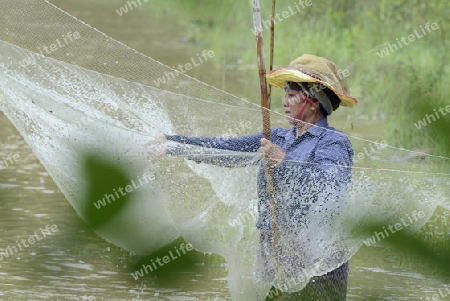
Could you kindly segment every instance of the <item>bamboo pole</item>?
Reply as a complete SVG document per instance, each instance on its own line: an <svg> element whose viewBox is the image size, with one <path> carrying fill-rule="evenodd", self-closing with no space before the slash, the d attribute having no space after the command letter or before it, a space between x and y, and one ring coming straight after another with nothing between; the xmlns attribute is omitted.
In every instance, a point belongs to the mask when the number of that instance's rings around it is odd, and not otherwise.
<svg viewBox="0 0 450 301"><path fill-rule="evenodd" d="M270 36L270 59L269 70L272 71L273 69L274 46L274 24L275 26L274 19L276 3L276 0L272 0L272 10L271 17ZM269 85L268 87L268 91L269 107L271 106L271 86Z"/></svg>
<svg viewBox="0 0 450 301"><path fill-rule="evenodd" d="M262 34L261 14L259 0L252 0L254 30L256 42L257 50L258 67L260 84L262 113L263 130L264 136L267 140L271 140L270 115L270 102L266 80L266 74ZM272 166L266 165L265 173L266 173L267 188L269 195L269 199L270 221L272 233L272 244L277 258L275 258L277 273L279 269L278 258L279 247L278 245L279 239L279 232L277 222L277 214L274 193L274 174ZM273 15L271 19L273 20Z"/></svg>

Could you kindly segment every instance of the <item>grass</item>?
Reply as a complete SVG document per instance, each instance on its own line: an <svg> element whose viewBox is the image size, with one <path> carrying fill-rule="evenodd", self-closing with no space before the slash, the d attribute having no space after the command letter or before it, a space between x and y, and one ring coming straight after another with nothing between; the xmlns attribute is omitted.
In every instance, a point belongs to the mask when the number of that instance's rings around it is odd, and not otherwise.
<svg viewBox="0 0 450 301"><path fill-rule="evenodd" d="M436 0L427 2L401 0L363 1L325 0L313 1L311 5L297 11L293 5L299 1L277 1L277 13L294 8L295 14L289 13L289 17L278 21L275 26L275 67L283 67L302 53L311 53L326 57L336 62L341 69L348 69L350 73L348 80L353 95L359 99L359 105L354 110L340 109L345 116L364 115L382 117L383 138L395 146L411 149L432 149L434 155L450 156L450 151L442 140L442 126L450 126L449 118L439 121L419 130L413 124L447 103L448 87L450 67L448 57L449 43L447 33L450 22L450 9L445 2ZM168 1L159 0L139 7L139 11L153 17L163 18L168 23L177 23L184 37L186 48L186 61L203 49L211 49L215 52L214 69L209 71L216 80L223 81L219 86L243 97L259 102L259 92L256 68L256 55L250 1L222 1L218 0ZM416 30L423 36L381 58L376 54L388 44L400 43L401 38L415 33ZM263 20L269 19L270 1L261 1ZM437 24L438 28L424 35L421 30L427 22ZM266 61L268 61L269 30L264 30ZM192 75L208 82L208 75L197 74L194 69ZM273 101L273 108L281 111L281 101ZM120 0L114 0L118 8L127 2ZM236 85L232 78L237 77L244 79ZM281 93L275 93L274 99L281 99ZM134 11L126 17L133 17Z"/></svg>
<svg viewBox="0 0 450 301"><path fill-rule="evenodd" d="M434 154L450 156L450 152L439 139L438 124L429 126L419 131L415 128L414 123L445 103L450 88L446 84L449 80L448 50L449 44L447 36L449 8L441 1L422 2L402 0L371 2L325 0L315 2L285 19L277 22L275 33L275 67L285 66L302 53L312 53L330 58L342 68L350 70L349 85L360 102L354 113L347 109L346 114L384 115L385 137L399 147L407 148L432 149ZM205 49L214 49L216 56L215 63L218 73L225 73L230 66L237 69L241 66L256 66L256 54L250 5L248 1L234 2L196 0L187 2L176 0L155 3L152 7L145 7L153 14L166 14L174 17L184 26L188 44L194 44ZM438 24L437 29L381 58L376 53L382 49L381 45L387 43L392 44L424 27L427 22ZM239 88L240 95L258 102L259 94L256 69L237 71L249 80ZM294 1L277 3L277 12L289 11L289 6L293 7ZM262 1L263 20L269 19L270 3ZM266 59L269 52L269 30L264 30ZM274 109L281 109L281 102L274 102Z"/></svg>

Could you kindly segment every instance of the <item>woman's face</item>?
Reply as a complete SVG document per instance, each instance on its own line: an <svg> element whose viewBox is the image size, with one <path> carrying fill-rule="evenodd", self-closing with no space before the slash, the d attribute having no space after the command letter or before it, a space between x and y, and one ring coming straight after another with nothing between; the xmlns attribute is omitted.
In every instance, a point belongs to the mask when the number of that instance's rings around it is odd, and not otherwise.
<svg viewBox="0 0 450 301"><path fill-rule="evenodd" d="M313 105L307 101L305 95L298 91L290 89L286 89L285 99L283 103L285 110L286 118L290 124L295 124L295 119L302 121L306 121L310 120L314 113L311 109ZM302 107L306 101L306 104L302 114L299 117L298 115L302 108Z"/></svg>

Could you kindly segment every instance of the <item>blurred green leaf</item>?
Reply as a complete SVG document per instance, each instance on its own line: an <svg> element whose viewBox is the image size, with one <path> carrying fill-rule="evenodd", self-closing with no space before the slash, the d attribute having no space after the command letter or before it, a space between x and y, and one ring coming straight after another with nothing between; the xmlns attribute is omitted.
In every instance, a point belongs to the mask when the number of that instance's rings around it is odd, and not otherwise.
<svg viewBox="0 0 450 301"><path fill-rule="evenodd" d="M84 209L85 209L84 214L86 221L92 228L97 229L119 213L127 203L129 199L129 194L127 194L118 198L115 192L118 188L127 186L130 180L122 169L107 161L94 155L87 155L85 161L86 180L88 184ZM98 200L102 200L106 203L98 208L94 205L95 202L99 206ZM109 202L107 201L106 196L109 195Z"/></svg>
<svg viewBox="0 0 450 301"><path fill-rule="evenodd" d="M417 260L421 261L431 267L435 272L435 274L445 277L450 277L450 252L445 252L442 250L446 250L447 246L443 244L438 244L431 245L423 235L413 234L403 231L397 231L382 239L382 243L396 252L401 253L407 253ZM377 232L383 232L387 224L391 224L390 220L385 222L368 224L367 226L363 226L359 225L357 229L354 232L367 237L373 236Z"/></svg>

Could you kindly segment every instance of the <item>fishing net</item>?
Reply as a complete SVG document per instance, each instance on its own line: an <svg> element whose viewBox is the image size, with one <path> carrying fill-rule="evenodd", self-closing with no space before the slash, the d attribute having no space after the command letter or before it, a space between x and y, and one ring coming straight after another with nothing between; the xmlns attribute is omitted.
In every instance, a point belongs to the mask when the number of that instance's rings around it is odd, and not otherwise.
<svg viewBox="0 0 450 301"><path fill-rule="evenodd" d="M264 172L265 164L257 150L262 131L260 106L256 105L185 75L128 47L45 1L4 1L0 3L2 14L0 23L5 30L0 33L0 108L22 135L81 218L86 219L87 206L94 210L105 210L120 197L119 190L106 191L101 203L91 204L84 202L88 181L80 165L88 149L124 168L135 186L127 191L129 200L120 212L95 231L105 239L119 246L140 254L147 254L182 236L198 250L222 255L228 263L230 292L234 300L263 299L273 285L286 292L301 290L312 277L322 275L344 265L363 243L374 244L401 228L410 231L419 229L439 205L449 209L448 190L450 179L447 171L448 159L390 147L386 144L343 135L331 129L315 129L324 135L337 135L336 149L349 150L348 138L353 146L353 162L342 162L331 159L321 164L286 159L280 168L275 168L278 238L278 247L274 247L267 203L260 201L266 198ZM370 237L355 232L352 224L362 228L367 221L383 221L387 219L394 222ZM147 145L158 134L169 134L169 140L163 143L169 155L159 158L150 155L159 151ZM271 110L272 127L289 127L283 115ZM186 137L215 137L200 140ZM314 155L324 155L319 148Z"/></svg>

